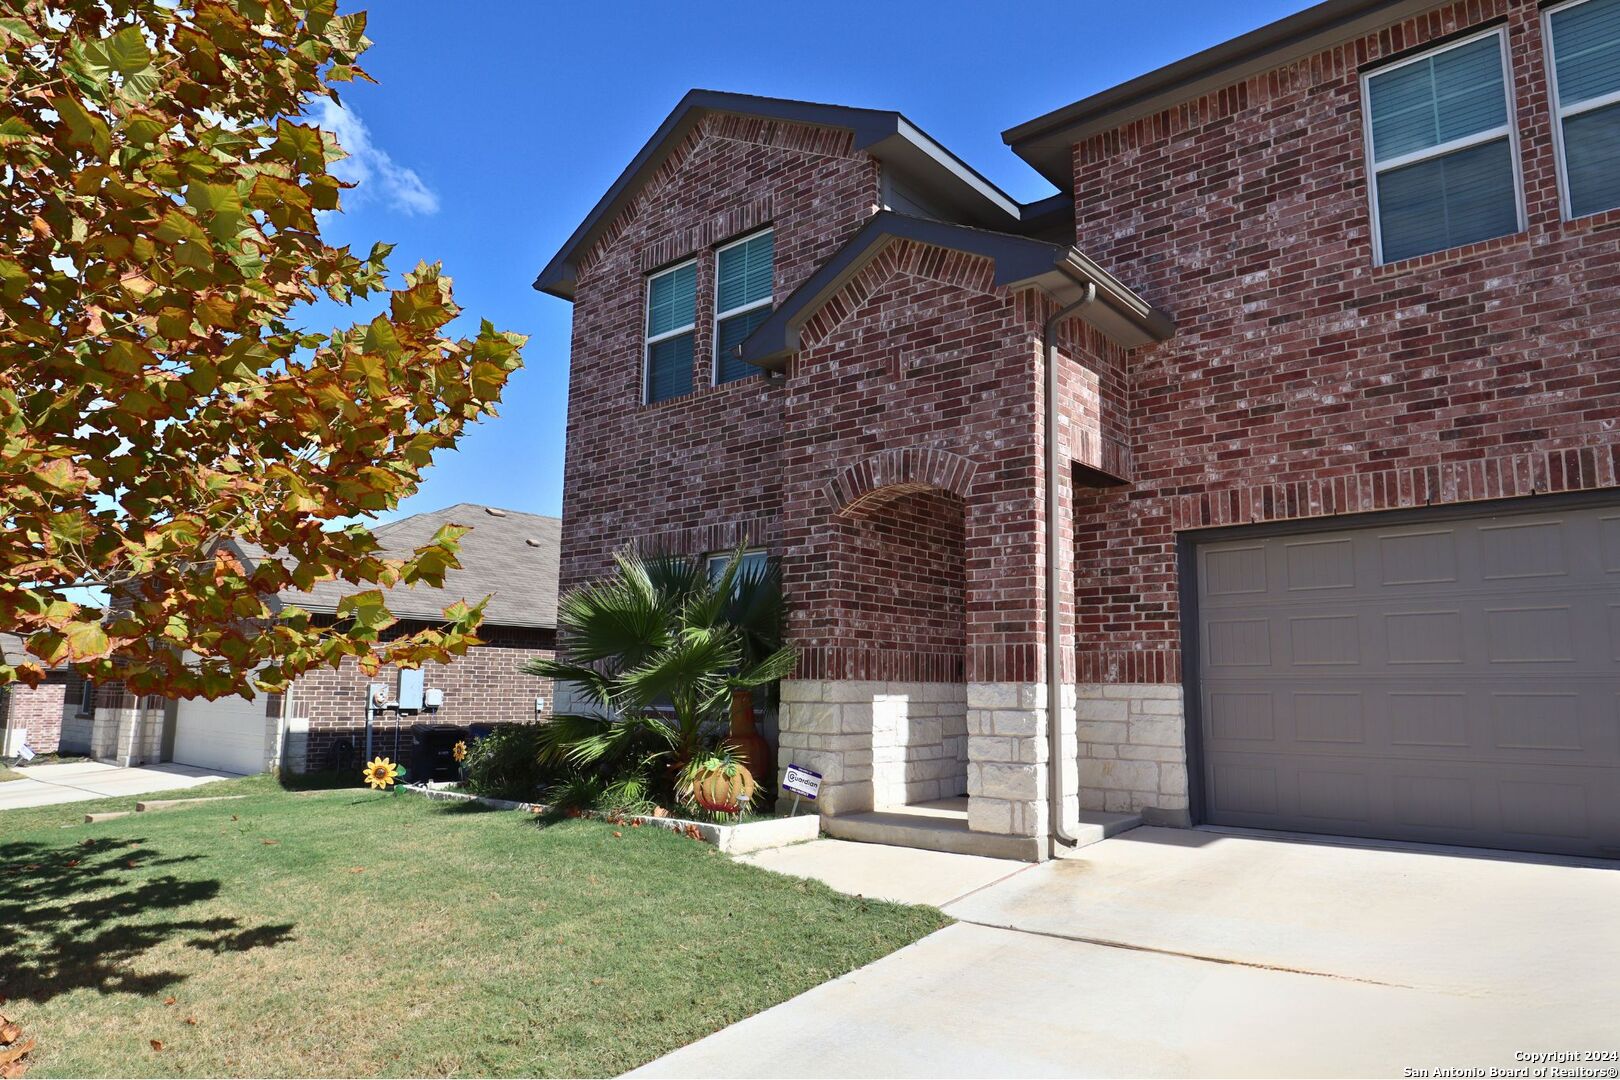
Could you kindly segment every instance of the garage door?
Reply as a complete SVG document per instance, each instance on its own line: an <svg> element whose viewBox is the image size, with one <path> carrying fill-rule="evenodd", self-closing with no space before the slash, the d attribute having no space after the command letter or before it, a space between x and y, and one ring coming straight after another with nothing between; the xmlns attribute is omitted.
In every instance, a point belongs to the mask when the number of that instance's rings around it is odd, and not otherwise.
<svg viewBox="0 0 1620 1080"><path fill-rule="evenodd" d="M266 728L265 703L262 698L249 702L236 697L211 702L200 700L178 702L173 759L178 763L223 771L252 774L264 771L266 759Z"/></svg>
<svg viewBox="0 0 1620 1080"><path fill-rule="evenodd" d="M1207 543L1197 548L1199 695L1205 819L1217 824L1612 857L1620 854L1620 506L1405 520L1399 525Z"/></svg>

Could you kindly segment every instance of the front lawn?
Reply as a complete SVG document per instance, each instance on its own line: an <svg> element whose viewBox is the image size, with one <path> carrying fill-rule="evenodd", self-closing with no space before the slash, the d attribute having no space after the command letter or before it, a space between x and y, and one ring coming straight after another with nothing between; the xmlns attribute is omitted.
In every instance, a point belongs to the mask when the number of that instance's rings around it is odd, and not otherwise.
<svg viewBox="0 0 1620 1080"><path fill-rule="evenodd" d="M732 862L707 846L662 830L575 820L548 826L522 814L353 790L284 792L262 776L191 789L184 795L247 794L247 798L82 826L85 811L129 807L129 799L0 813L0 1008L40 1043L29 1076L614 1075L897 949L949 921L936 910L864 901Z"/></svg>

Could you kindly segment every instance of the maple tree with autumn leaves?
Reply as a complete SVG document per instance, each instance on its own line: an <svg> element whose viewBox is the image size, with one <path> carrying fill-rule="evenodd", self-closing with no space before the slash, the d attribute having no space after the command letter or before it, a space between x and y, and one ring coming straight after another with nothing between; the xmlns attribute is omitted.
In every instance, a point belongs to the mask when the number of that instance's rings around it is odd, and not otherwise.
<svg viewBox="0 0 1620 1080"><path fill-rule="evenodd" d="M363 668L446 659L474 644L483 601L451 605L441 625L393 638L383 589L402 582L441 585L463 530L449 526L408 559L385 559L366 527L332 528L333 521L390 509L419 486L422 468L495 406L524 341L485 322L471 339L445 336L458 311L439 265L420 265L390 290L383 243L361 255L321 240L321 212L338 210L343 184L327 170L343 154L334 137L303 117L338 84L369 78L356 62L367 46L364 14L339 14L330 0L11 0L0 21L0 392L0 630L22 635L30 656L0 667L0 682L37 682L49 665L71 664L96 680L119 679L131 692L186 697L278 689L301 672L355 655ZM272 602L279 592L333 577L356 585L333 626ZM297 321L321 297L347 303L387 293L387 312L346 329L313 334ZM275 554L245 566L223 541L230 537Z"/></svg>

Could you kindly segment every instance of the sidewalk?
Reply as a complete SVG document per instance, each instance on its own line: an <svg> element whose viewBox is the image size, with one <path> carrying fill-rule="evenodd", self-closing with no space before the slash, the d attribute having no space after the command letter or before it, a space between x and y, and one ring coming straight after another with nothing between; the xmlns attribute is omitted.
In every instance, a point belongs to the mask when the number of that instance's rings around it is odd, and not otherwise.
<svg viewBox="0 0 1620 1080"><path fill-rule="evenodd" d="M235 778L236 774L175 764L123 767L101 762L77 762L16 768L25 779L0 783L0 810L40 806L183 789L218 780Z"/></svg>

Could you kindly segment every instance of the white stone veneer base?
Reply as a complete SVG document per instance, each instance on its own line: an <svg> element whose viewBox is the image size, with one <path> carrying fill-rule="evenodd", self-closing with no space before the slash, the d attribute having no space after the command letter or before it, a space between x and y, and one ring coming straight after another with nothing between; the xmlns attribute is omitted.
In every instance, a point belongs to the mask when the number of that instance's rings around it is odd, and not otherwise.
<svg viewBox="0 0 1620 1080"><path fill-rule="evenodd" d="M967 791L967 703L964 685L949 683L916 683L852 680L787 680L781 683L778 764L782 773L793 763L823 774L818 810L831 816L960 795Z"/></svg>
<svg viewBox="0 0 1620 1080"><path fill-rule="evenodd" d="M1077 718L1079 805L1082 810L1132 813L1139 812L1153 824L1188 825L1188 785L1183 694L1179 684L1082 684L1078 689Z"/></svg>

